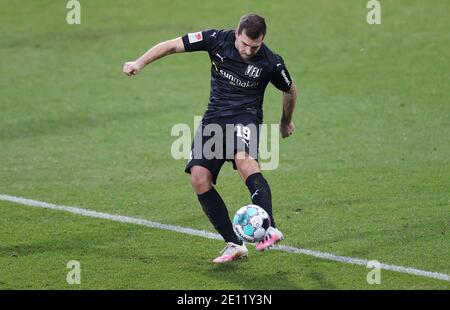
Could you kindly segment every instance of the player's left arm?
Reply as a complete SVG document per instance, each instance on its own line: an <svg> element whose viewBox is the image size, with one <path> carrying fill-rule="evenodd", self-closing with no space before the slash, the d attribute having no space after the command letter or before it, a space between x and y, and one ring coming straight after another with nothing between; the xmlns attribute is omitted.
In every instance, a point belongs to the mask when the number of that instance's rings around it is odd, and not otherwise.
<svg viewBox="0 0 450 310"><path fill-rule="evenodd" d="M278 89L283 92L282 101L282 115L280 123L280 130L282 138L288 137L294 132L295 128L292 118L296 103L297 99L297 89L285 65L282 57L275 54L273 60L275 64L269 78L271 83Z"/></svg>
<svg viewBox="0 0 450 310"><path fill-rule="evenodd" d="M294 132L295 128L294 123L292 119L297 99L297 90L295 85L293 81L289 90L283 92L282 103L282 115L280 123L280 130L282 138L288 137Z"/></svg>

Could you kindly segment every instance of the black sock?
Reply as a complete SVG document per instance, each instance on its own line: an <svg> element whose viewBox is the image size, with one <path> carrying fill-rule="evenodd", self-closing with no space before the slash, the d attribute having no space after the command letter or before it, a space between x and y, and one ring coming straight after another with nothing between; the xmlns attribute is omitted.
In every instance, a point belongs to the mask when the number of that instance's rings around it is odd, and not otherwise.
<svg viewBox="0 0 450 310"><path fill-rule="evenodd" d="M276 227L272 211L272 199L270 187L265 179L260 172L249 175L246 181L246 184L250 192L252 203L259 206L265 210L269 215L271 222L271 227Z"/></svg>
<svg viewBox="0 0 450 310"><path fill-rule="evenodd" d="M198 199L205 213L214 227L224 239L227 242L232 242L236 244L242 245L243 243L236 235L233 230L232 226L226 206L219 194L213 186L210 190L202 194L198 195Z"/></svg>

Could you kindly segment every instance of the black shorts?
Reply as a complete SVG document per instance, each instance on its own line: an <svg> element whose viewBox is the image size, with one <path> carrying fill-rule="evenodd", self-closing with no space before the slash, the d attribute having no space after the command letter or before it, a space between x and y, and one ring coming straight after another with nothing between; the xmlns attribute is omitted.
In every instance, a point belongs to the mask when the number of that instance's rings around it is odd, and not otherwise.
<svg viewBox="0 0 450 310"><path fill-rule="evenodd" d="M196 165L201 166L207 169L211 172L213 177L212 182L216 184L217 177L223 164L227 161L231 161L235 170L236 166L234 159L236 153L240 151L244 151L257 161L258 159L258 153L260 126L261 125L256 116L249 114L241 114L241 115L203 120L197 129L191 148L190 158L187 163L185 170L186 173L191 173L191 168Z"/></svg>

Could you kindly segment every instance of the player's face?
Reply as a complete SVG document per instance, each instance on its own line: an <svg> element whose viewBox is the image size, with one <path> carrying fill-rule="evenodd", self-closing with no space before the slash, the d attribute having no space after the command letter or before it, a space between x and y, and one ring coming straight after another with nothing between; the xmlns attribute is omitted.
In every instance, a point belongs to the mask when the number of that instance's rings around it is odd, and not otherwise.
<svg viewBox="0 0 450 310"><path fill-rule="evenodd" d="M239 35L236 29L235 36L236 38L235 45L242 59L247 60L248 60L254 56L259 50L260 49L263 42L264 36L262 35L257 39L252 39L248 37L245 33L245 30L240 34Z"/></svg>

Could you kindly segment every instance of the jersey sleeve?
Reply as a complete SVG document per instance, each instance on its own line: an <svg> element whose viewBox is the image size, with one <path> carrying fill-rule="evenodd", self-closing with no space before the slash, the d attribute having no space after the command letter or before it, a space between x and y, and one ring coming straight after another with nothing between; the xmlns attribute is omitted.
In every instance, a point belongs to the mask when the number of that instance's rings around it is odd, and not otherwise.
<svg viewBox="0 0 450 310"><path fill-rule="evenodd" d="M183 36L182 39L184 46L186 52L203 51L210 51L216 40L217 36L218 30L214 29L210 29L202 31L193 33L189 33Z"/></svg>
<svg viewBox="0 0 450 310"><path fill-rule="evenodd" d="M281 56L277 55L275 55L275 65L270 75L269 79L272 84L278 89L284 92L286 92L290 90L292 83L293 82L287 69Z"/></svg>

